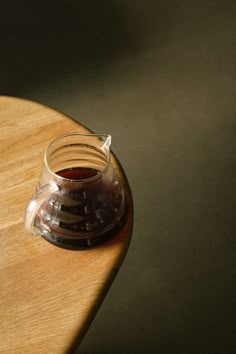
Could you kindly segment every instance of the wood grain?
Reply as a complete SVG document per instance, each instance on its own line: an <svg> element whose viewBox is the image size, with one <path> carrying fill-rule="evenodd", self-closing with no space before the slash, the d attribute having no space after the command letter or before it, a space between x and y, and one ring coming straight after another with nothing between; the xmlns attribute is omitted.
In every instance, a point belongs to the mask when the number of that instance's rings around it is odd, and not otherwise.
<svg viewBox="0 0 236 354"><path fill-rule="evenodd" d="M65 250L52 245L40 237L34 237L26 233L23 226L23 216L25 208L36 186L42 166L44 151L49 142L59 135L70 131L89 132L86 128L57 111L37 103L17 98L0 96L0 119L1 133L0 148L1 152L0 197L0 344L0 353L50 353L54 354L70 352L72 348L80 342L120 267L128 248L132 232L133 218L132 198L127 180L117 160L113 154L112 163L128 188L129 217L122 231L110 241L99 247L84 251L75 251Z"/></svg>

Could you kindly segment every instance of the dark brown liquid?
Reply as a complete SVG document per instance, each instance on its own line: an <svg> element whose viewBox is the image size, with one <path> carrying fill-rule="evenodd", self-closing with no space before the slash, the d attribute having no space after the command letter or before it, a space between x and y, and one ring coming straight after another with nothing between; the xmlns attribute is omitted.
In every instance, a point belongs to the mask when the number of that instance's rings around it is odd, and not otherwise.
<svg viewBox="0 0 236 354"><path fill-rule="evenodd" d="M124 209L123 194L115 181L111 183L105 178L100 178L99 171L89 168L71 168L56 172L58 175L66 179L65 183L61 187L60 195L55 195L43 208L41 212L41 218L45 224L47 224L51 231L45 238L54 243L60 246L70 248L79 248L94 245L110 235L115 226L119 225L121 208ZM99 177L93 179L95 176ZM74 181L81 181L77 183Z"/></svg>
<svg viewBox="0 0 236 354"><path fill-rule="evenodd" d="M67 169L57 172L58 175L64 178L74 180L82 180L89 179L96 176L99 172L100 171L90 168L69 168L71 169Z"/></svg>

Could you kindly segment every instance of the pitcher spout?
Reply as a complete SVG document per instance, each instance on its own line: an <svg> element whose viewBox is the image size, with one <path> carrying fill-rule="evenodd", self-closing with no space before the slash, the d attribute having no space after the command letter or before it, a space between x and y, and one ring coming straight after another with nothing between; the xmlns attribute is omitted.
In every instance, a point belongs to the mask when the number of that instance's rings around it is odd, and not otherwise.
<svg viewBox="0 0 236 354"><path fill-rule="evenodd" d="M102 135L103 144L102 146L102 150L107 154L105 155L109 156L111 143L111 135Z"/></svg>

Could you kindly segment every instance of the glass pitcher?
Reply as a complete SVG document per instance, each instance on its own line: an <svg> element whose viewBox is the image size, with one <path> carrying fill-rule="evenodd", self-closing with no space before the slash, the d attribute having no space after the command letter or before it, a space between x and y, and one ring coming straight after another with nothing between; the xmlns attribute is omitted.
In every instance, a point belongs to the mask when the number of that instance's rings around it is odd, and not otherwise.
<svg viewBox="0 0 236 354"><path fill-rule="evenodd" d="M125 195L123 185L116 174L111 162L110 146L111 142L111 136L102 134L91 134L69 133L57 138L49 144L44 156L44 167L35 193L32 197L26 209L24 218L25 228L34 235L40 235L53 244L66 248L81 248L93 246L109 238L114 232L115 227L120 223L125 211Z"/></svg>

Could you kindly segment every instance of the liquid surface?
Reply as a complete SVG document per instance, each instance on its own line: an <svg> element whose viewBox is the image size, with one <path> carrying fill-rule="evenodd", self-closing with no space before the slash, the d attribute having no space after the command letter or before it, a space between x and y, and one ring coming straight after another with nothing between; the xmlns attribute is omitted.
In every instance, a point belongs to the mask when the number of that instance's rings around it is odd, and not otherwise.
<svg viewBox="0 0 236 354"><path fill-rule="evenodd" d="M89 179L96 176L99 172L100 171L90 168L69 168L71 169L67 169L57 172L58 175L64 178L74 180L82 180Z"/></svg>

